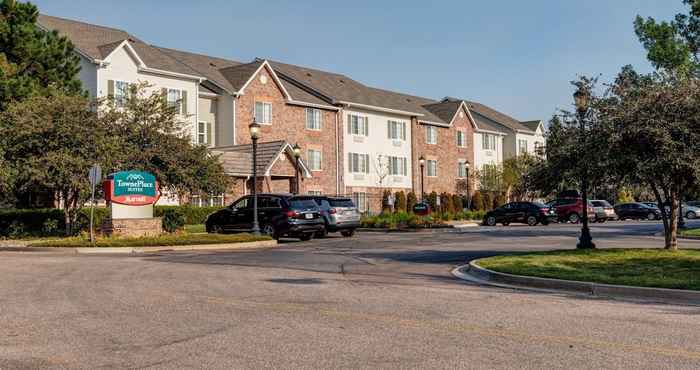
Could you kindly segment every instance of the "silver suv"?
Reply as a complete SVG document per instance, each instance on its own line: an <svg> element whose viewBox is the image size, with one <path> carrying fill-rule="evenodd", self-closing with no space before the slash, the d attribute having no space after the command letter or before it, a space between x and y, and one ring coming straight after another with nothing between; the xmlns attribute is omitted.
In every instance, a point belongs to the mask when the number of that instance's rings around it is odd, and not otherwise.
<svg viewBox="0 0 700 370"><path fill-rule="evenodd" d="M356 229L360 227L360 223L361 215L354 203L350 198L338 197L312 196L318 205L325 224L325 229L321 234L326 234L329 232L339 232L345 237L350 237L354 235Z"/></svg>

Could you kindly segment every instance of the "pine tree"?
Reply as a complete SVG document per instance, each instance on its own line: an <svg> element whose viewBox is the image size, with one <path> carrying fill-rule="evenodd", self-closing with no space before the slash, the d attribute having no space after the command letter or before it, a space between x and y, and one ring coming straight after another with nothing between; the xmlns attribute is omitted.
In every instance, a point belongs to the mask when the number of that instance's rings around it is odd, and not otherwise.
<svg viewBox="0 0 700 370"><path fill-rule="evenodd" d="M24 3L13 0L0 0L0 111L5 109L9 101L16 100L22 100L28 97L50 95L58 92L68 95L78 95L83 93L82 85L77 76L80 70L80 59L74 52L74 48L72 44L67 38L59 36L56 32L45 31L37 25L38 11L37 7L30 3Z"/></svg>

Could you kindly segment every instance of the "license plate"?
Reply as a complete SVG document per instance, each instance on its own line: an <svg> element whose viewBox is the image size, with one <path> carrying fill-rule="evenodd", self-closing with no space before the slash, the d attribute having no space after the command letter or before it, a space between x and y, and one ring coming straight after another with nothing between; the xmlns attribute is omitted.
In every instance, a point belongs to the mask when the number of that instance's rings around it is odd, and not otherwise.
<svg viewBox="0 0 700 370"><path fill-rule="evenodd" d="M305 214L305 218L308 219L313 219L313 214Z"/></svg>

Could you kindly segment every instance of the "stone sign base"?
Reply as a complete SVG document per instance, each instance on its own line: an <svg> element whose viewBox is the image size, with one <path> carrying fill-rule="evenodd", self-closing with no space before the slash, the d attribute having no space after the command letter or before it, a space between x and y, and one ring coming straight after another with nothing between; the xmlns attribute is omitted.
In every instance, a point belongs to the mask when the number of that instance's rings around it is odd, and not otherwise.
<svg viewBox="0 0 700 370"><path fill-rule="evenodd" d="M106 218L102 225L102 233L106 236L131 237L157 236L162 234L162 218L158 217L154 218L119 219Z"/></svg>

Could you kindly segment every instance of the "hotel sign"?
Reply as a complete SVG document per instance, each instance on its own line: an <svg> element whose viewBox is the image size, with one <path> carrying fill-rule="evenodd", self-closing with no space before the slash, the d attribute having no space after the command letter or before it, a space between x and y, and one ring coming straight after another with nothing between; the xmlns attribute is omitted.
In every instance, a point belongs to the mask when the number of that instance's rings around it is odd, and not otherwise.
<svg viewBox="0 0 700 370"><path fill-rule="evenodd" d="M112 174L104 184L105 196L108 201L119 204L135 206L149 205L156 203L160 196L160 192L158 186L155 176L147 172L137 171L125 171Z"/></svg>

